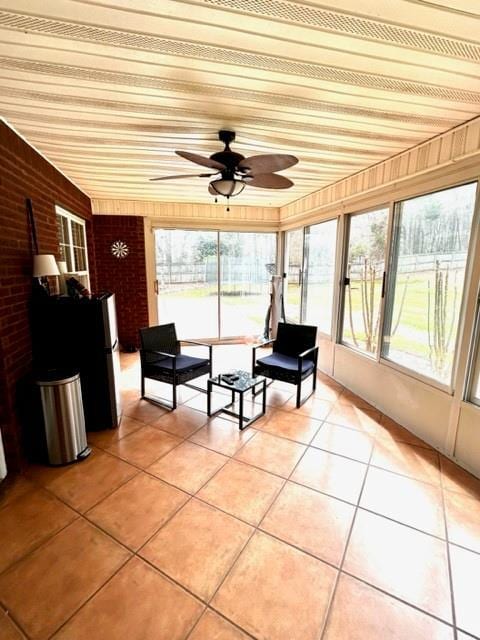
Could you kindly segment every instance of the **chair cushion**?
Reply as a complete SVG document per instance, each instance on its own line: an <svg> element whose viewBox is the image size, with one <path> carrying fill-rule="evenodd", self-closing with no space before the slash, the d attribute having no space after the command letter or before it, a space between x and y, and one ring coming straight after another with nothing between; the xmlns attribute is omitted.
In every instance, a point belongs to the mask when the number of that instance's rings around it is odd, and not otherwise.
<svg viewBox="0 0 480 640"><path fill-rule="evenodd" d="M298 372L298 358L285 355L274 351L273 353L263 358L257 359L257 365L261 365L267 367L273 367L294 372ZM313 362L309 360L304 360L302 364L302 374L314 368Z"/></svg>
<svg viewBox="0 0 480 640"><path fill-rule="evenodd" d="M209 364L209 360L181 354L176 356L176 368L177 372L195 369ZM173 370L173 358L160 358L153 362L149 362L149 366L162 369L169 370Z"/></svg>

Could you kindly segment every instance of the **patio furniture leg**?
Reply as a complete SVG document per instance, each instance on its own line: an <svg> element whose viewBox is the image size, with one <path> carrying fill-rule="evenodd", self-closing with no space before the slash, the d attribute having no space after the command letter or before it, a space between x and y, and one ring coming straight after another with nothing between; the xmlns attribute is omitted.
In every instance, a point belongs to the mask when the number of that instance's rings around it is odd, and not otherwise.
<svg viewBox="0 0 480 640"><path fill-rule="evenodd" d="M301 381L300 379L298 386L297 384L296 403L296 408L299 408L301 403Z"/></svg>

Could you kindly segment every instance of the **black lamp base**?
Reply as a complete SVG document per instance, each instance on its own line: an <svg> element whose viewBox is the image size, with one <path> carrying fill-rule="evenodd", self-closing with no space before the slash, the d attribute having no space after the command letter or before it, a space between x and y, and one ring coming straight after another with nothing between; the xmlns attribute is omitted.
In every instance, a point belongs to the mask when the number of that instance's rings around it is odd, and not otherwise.
<svg viewBox="0 0 480 640"><path fill-rule="evenodd" d="M50 289L47 277L39 277L33 279L32 295L36 298L43 298L50 297Z"/></svg>

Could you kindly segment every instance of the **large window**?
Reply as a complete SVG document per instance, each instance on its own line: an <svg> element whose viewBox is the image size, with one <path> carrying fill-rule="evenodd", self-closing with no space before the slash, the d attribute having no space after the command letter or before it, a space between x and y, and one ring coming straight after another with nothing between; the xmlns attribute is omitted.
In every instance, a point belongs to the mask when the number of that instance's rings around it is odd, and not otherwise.
<svg viewBox="0 0 480 640"><path fill-rule="evenodd" d="M474 208L476 184L468 184L404 201L397 204L394 220L394 229L389 274L389 283L386 304L382 356L402 366L447 385L451 382L469 242Z"/></svg>
<svg viewBox="0 0 480 640"><path fill-rule="evenodd" d="M178 335L182 338L221 338L263 334L265 318L268 307L271 274L276 272L276 233L246 233L168 229L156 229L155 234L156 260L156 272L158 291L158 315L160 323L175 321Z"/></svg>
<svg viewBox="0 0 480 640"><path fill-rule="evenodd" d="M88 266L85 221L75 216L57 205L56 210L57 234L59 246L60 260L66 262L68 273L73 273L77 275L84 285L88 287Z"/></svg>
<svg viewBox="0 0 480 640"><path fill-rule="evenodd" d="M381 300L385 265L385 257L388 217L388 209L382 209L350 216L348 230L348 251L345 269L342 342L357 349L370 354L376 354L379 337L380 323Z"/></svg>
<svg viewBox="0 0 480 640"><path fill-rule="evenodd" d="M321 332L331 336L333 313L335 278L335 264L337 237L337 218L305 228L305 270L303 286L303 296L304 320L306 324L316 325Z"/></svg>

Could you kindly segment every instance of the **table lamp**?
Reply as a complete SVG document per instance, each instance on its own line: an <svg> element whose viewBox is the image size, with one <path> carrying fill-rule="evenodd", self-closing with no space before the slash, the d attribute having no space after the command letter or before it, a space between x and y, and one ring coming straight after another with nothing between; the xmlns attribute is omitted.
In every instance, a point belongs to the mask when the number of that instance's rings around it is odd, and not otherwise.
<svg viewBox="0 0 480 640"><path fill-rule="evenodd" d="M59 276L60 274L55 258L54 254L36 254L33 258L33 277L37 279L39 285L44 291L46 295L50 296L50 290L47 276Z"/></svg>

